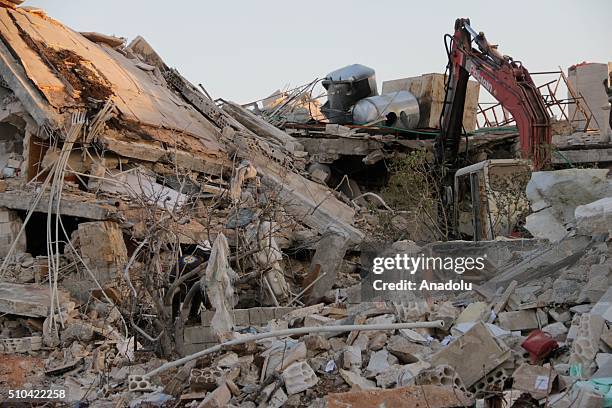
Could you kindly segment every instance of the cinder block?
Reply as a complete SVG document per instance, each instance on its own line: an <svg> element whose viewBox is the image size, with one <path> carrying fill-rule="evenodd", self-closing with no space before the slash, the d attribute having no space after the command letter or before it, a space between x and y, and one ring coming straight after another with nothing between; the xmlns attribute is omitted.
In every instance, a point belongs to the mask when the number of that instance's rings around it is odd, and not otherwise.
<svg viewBox="0 0 612 408"><path fill-rule="evenodd" d="M249 320L251 325L258 326L262 325L263 317L262 309L263 308L258 307L249 309Z"/></svg>
<svg viewBox="0 0 612 408"><path fill-rule="evenodd" d="M0 352L9 353L23 353L40 350L42 343L42 338L39 336L34 336L32 337L14 338L10 338L0 339Z"/></svg>
<svg viewBox="0 0 612 408"><path fill-rule="evenodd" d="M218 342L217 338L212 329L213 328L202 326L194 326L192 327L186 327L184 330L184 341L187 345L187 343L216 343Z"/></svg>
<svg viewBox="0 0 612 408"><path fill-rule="evenodd" d="M444 386L456 388L466 393L468 392L462 380L453 367L448 365L441 365L439 366L421 371L417 376L415 382L418 385L431 385Z"/></svg>
<svg viewBox="0 0 612 408"><path fill-rule="evenodd" d="M208 391L213 391L217 386L217 380L223 375L222 371L216 368L212 367L208 367L203 369L192 369L190 373L189 382L190 387L191 391L195 392Z"/></svg>
<svg viewBox="0 0 612 408"><path fill-rule="evenodd" d="M505 382L509 378L511 373L505 368L501 366L495 369L482 378L472 386L471 391L473 391L476 398L482 398L490 394L503 391Z"/></svg>
<svg viewBox="0 0 612 408"><path fill-rule="evenodd" d="M262 321L261 325L267 325L270 321L275 319L275 307L265 307L267 308L262 308L261 314Z"/></svg>
<svg viewBox="0 0 612 408"><path fill-rule="evenodd" d="M580 321L575 339L573 343L569 361L570 364L579 364L582 366L583 374L588 377L595 371L595 358L599 348L599 341L603 333L605 322L602 316L586 313L580 316Z"/></svg>
<svg viewBox="0 0 612 408"><path fill-rule="evenodd" d="M128 386L130 391L139 392L150 392L155 390L155 388L148 380L148 379L141 375L128 375Z"/></svg>
<svg viewBox="0 0 612 408"><path fill-rule="evenodd" d="M248 309L236 309L232 312L234 313L234 322L236 326L250 326L249 311Z"/></svg>
<svg viewBox="0 0 612 408"><path fill-rule="evenodd" d="M296 394L312 387L318 383L318 378L310 366L306 362L300 361L302 362L295 362L286 368L281 375L284 381L286 389L288 395Z"/></svg>

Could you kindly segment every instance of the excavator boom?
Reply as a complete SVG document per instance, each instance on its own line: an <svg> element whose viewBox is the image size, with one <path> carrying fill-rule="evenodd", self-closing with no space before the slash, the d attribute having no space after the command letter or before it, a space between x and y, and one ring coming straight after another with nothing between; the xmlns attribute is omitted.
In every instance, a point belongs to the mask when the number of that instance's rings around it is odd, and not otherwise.
<svg viewBox="0 0 612 408"><path fill-rule="evenodd" d="M441 131L436 143L436 162L455 170L458 163L458 151L462 130L462 122L468 78L471 76L481 84L514 117L519 133L522 156L532 161L534 169L538 170L549 162L551 135L550 118L546 110L543 98L524 66L510 57L501 55L496 48L489 43L482 32L478 33L471 27L469 19L456 19L455 32L452 38L449 59L449 74L445 104L441 121ZM472 47L473 41L479 49Z"/></svg>

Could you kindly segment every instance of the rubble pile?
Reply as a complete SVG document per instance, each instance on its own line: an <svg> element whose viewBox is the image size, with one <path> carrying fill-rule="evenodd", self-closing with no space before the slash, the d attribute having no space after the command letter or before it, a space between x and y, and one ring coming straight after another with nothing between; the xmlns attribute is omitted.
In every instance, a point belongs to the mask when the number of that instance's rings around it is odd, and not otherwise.
<svg viewBox="0 0 612 408"><path fill-rule="evenodd" d="M48 16L43 10L0 2L0 260L0 394L5 400L8 390L55 390L55 402L92 407L348 407L415 406L442 407L595 407L612 405L612 244L610 240L612 187L607 169L568 169L533 172L525 189L503 201L514 210L530 206L524 226L516 214L503 213L500 202L487 201L488 211L505 215L504 236L489 213L492 240L452 240L434 223L418 230L418 220L435 218L433 177L421 167L433 152L432 128L407 135L419 122L418 105L426 99L429 109L420 113L428 128L444 102L429 97L445 83L437 74L388 83L389 92L407 92L421 82L429 85L405 103L417 111L399 127L350 126L346 117L322 124L318 121L334 110L307 95L316 82L292 91L276 92L256 109L212 98L168 65L141 36L132 41L93 32L76 33ZM375 251L380 239L387 241L380 253L395 256L482 257L485 266L466 291L403 293L397 298L370 299L361 288L370 272L364 254ZM517 132L500 129L473 135L459 147L471 160L487 162L466 168L487 176L483 190L495 190L496 175L518 179L513 152ZM325 79L327 88L363 86L344 80L340 69ZM378 97L370 68L356 65L369 85L363 97ZM474 128L478 86L470 83L471 106L466 113ZM410 164L396 174L389 171L386 160ZM337 100L346 116L355 102Z"/></svg>

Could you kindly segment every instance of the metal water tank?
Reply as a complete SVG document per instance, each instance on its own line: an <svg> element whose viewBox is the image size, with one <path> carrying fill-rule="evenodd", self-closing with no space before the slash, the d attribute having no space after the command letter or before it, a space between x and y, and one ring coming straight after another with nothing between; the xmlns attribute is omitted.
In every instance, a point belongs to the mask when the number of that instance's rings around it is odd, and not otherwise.
<svg viewBox="0 0 612 408"><path fill-rule="evenodd" d="M362 99L356 103L352 111L353 122L357 124L378 123L384 121L386 126L407 129L412 129L418 126L420 115L418 101L412 93L402 90L397 92L369 97Z"/></svg>
<svg viewBox="0 0 612 408"><path fill-rule="evenodd" d="M354 64L339 69L327 74L322 83L323 87L327 90L327 102L323 105L321 109L330 123L341 124L351 123L351 117L350 108L359 100L368 96L377 95L377 89L375 75L375 71L371 68L358 64Z"/></svg>

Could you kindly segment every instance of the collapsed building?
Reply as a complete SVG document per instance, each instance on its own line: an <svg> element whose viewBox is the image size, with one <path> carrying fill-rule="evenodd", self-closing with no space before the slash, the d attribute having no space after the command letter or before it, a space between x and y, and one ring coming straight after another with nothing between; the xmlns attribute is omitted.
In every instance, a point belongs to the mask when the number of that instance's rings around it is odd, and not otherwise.
<svg viewBox="0 0 612 408"><path fill-rule="evenodd" d="M580 86L578 67L568 81L573 104L552 140L557 145L551 170L525 174L522 196L504 196L489 208L510 206L525 219L520 228L490 229L499 240L450 241L436 225L432 174L424 167L433 154L434 137L444 103L444 74L385 81L378 96L372 69L357 65L328 74L325 85L330 95L358 89L356 100L330 99L323 106L308 94L314 84L274 95L252 109L229 101L215 100L168 65L141 36L132 41L92 32L77 33L36 8L0 7L0 130L2 178L0 182L0 361L0 388L62 388L65 401L117 406L175 403L198 407L363 406L413 406L426 399L430 407L489 406L536 406L549 399L559 406L602 406L609 398L611 297L609 239L611 220L610 133ZM444 298L410 299L400 303L361 300L359 286L366 268L362 254L374 240L386 242L398 253L450 256L486 254L486 271L472 291ZM516 160L518 132L508 117L479 129L477 117L487 110L478 107L479 84L470 81L464 119L467 136L459 146L473 164L465 173L509 176L490 160ZM578 169L573 165L589 165L600 169Z"/></svg>

